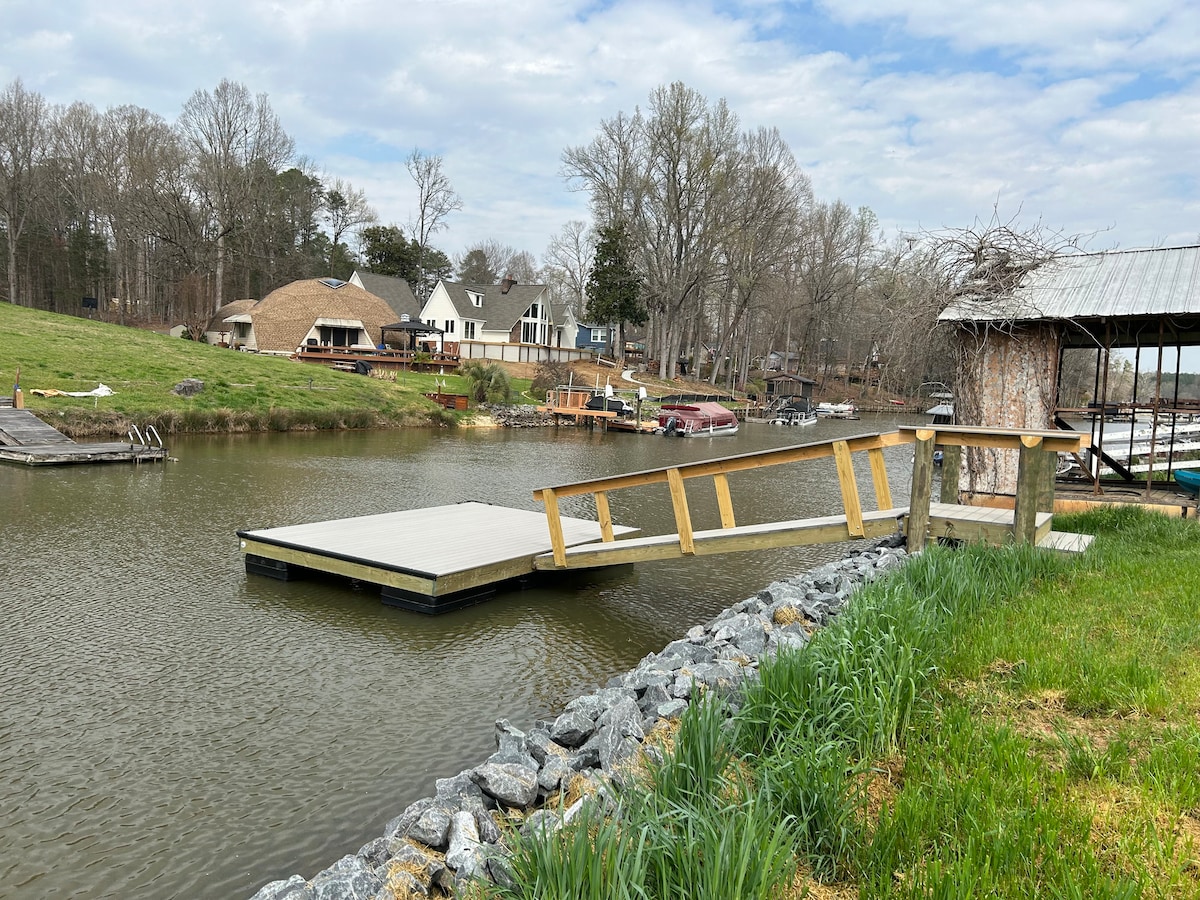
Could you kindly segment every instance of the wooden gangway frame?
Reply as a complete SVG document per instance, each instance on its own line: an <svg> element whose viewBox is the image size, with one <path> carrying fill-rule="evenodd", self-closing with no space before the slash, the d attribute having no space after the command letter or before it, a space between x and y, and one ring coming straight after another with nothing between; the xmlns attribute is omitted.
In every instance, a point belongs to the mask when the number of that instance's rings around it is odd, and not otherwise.
<svg viewBox="0 0 1200 900"><path fill-rule="evenodd" d="M577 568L765 548L881 537L896 531L896 519L907 511L894 508L883 453L885 448L911 441L899 432L888 432L756 452L539 489L533 497L544 504L553 552L534 561L538 569ZM843 502L844 514L811 519L738 526L727 476L732 473L821 458L834 458ZM652 484L665 484L669 487L676 528L674 534L615 540L608 498L611 491ZM567 547L562 537L558 504L561 497L593 495L601 532L601 543ZM696 478L713 478L721 523L720 529L697 531L692 526L684 482ZM868 454L877 509L863 512L853 466L853 453Z"/></svg>
<svg viewBox="0 0 1200 900"><path fill-rule="evenodd" d="M1007 539L1052 545L1063 541L1050 530L1054 467L1050 460L1059 452L1079 452L1086 435L1071 432L930 425L769 450L538 489L533 497L544 504L552 552L534 560L537 569L579 568L766 548L878 538L896 532L898 521L904 521L909 551L921 550L930 536L956 535L995 542ZM835 462L843 509L840 514L792 521L737 525L728 474L832 456ZM1019 450L1018 487L1014 510L982 510L957 504L958 465L962 446ZM676 533L616 540L609 505L611 491L652 484L668 484L676 527ZM602 538L599 543L565 546L558 503L561 497L592 495ZM693 530L684 484L694 478L713 478L722 527L703 531ZM915 444L910 506L894 507L883 452L885 448L906 444ZM867 453L877 509L864 512L858 490L852 455ZM931 499L934 449L939 446L946 451L941 502Z"/></svg>

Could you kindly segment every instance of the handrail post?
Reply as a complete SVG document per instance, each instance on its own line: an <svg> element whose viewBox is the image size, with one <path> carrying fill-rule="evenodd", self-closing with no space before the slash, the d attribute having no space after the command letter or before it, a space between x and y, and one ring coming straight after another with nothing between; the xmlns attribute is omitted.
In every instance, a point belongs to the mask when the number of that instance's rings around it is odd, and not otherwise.
<svg viewBox="0 0 1200 900"><path fill-rule="evenodd" d="M726 529L736 527L736 523L727 476L723 473L717 473L714 477L714 482L721 522L721 528Z"/></svg>
<svg viewBox="0 0 1200 900"><path fill-rule="evenodd" d="M848 534L852 537L864 537L864 532L861 504L858 492L851 454L848 443L843 440L833 442L832 446L847 523Z"/></svg>
<svg viewBox="0 0 1200 900"><path fill-rule="evenodd" d="M942 503L955 504L959 503L959 484L962 453L962 447L958 445L943 446L943 454L940 499Z"/></svg>
<svg viewBox="0 0 1200 900"><path fill-rule="evenodd" d="M1020 440L1017 483L1017 487L1014 505L1014 536L1018 543L1036 543L1036 524L1040 495L1043 489L1043 473L1048 454L1044 449L1042 437L1035 435L1023 435Z"/></svg>
<svg viewBox="0 0 1200 900"><path fill-rule="evenodd" d="M594 495L599 525L603 542L612 542L614 539L613 525L606 491L597 491Z"/></svg>
<svg viewBox="0 0 1200 900"><path fill-rule="evenodd" d="M920 551L924 547L930 519L930 511L934 446L937 432L930 429L918 429L915 434L914 458L908 522L907 549L910 553Z"/></svg>
<svg viewBox="0 0 1200 900"><path fill-rule="evenodd" d="M681 553L685 555L694 555L695 551L693 533L687 501L683 476L678 468L669 468L667 473Z"/></svg>
<svg viewBox="0 0 1200 900"><path fill-rule="evenodd" d="M882 447L871 447L868 452L873 482L878 509L883 510L892 508L893 504L885 461Z"/></svg>
<svg viewBox="0 0 1200 900"><path fill-rule="evenodd" d="M549 487L541 491L547 518L549 534L553 552L553 556L556 567L566 567L566 553L565 540L555 491Z"/></svg>

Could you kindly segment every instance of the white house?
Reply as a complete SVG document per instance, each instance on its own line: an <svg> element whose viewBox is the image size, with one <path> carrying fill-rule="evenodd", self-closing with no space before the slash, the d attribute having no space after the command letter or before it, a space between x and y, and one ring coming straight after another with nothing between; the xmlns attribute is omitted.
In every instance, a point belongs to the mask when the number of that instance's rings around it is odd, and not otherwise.
<svg viewBox="0 0 1200 900"><path fill-rule="evenodd" d="M470 285L439 281L421 310L420 320L443 329L446 342L475 341L488 344L530 344L544 346L557 346L555 341L561 337L556 326L548 288L544 285L525 285L507 278L499 285Z"/></svg>

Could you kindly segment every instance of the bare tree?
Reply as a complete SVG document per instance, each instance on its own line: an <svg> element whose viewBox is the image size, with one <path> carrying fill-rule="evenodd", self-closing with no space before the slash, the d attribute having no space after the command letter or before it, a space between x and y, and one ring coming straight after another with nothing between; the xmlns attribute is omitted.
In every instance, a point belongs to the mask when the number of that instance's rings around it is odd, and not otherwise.
<svg viewBox="0 0 1200 900"><path fill-rule="evenodd" d="M471 244L457 259L455 267L459 278L472 283L495 283L499 278L511 277L522 284L534 283L537 279L537 267L535 258L528 251L519 251L494 239L489 239ZM485 281L489 274L494 277L491 282Z"/></svg>
<svg viewBox="0 0 1200 900"><path fill-rule="evenodd" d="M584 290L594 257L594 233L585 221L572 220L552 239L543 255L542 277L549 283L559 300L567 303L578 317L582 315L586 304Z"/></svg>
<svg viewBox="0 0 1200 900"><path fill-rule="evenodd" d="M428 250L432 235L446 226L445 220L450 213L462 209L463 205L461 199L453 190L448 178L442 170L442 160L440 156L424 154L415 148L404 163L418 190L418 203L415 220L410 226L410 232L418 243L421 251L419 265L421 277L418 287L422 300L428 296L423 260Z"/></svg>
<svg viewBox="0 0 1200 900"><path fill-rule="evenodd" d="M782 271L796 251L801 211L812 203L810 181L799 169L786 143L776 129L761 128L742 137L741 157L734 173L735 184L729 209L731 228L725 233L722 248L724 275L728 288L729 307L715 319L719 335L710 380L715 385L728 355L743 343L736 340L749 311L765 285Z"/></svg>
<svg viewBox="0 0 1200 900"><path fill-rule="evenodd" d="M4 217L8 256L8 301L18 303L17 246L30 216L49 186L44 164L50 144L49 135L53 114L41 95L26 91L20 79L15 79L0 94L0 213ZM30 297L26 291L25 304L31 305Z"/></svg>
<svg viewBox="0 0 1200 900"><path fill-rule="evenodd" d="M353 187L349 182L336 177L324 193L325 219L329 226L332 243L331 254L336 253L343 236L349 230L377 222L378 218L375 211L368 202L364 191Z"/></svg>
<svg viewBox="0 0 1200 900"><path fill-rule="evenodd" d="M209 213L216 250L213 308L218 310L222 306L228 237L243 219L257 192L291 159L295 145L282 127L265 94L252 98L244 85L224 79L213 92L196 91L185 104L178 123L180 131L192 154L193 177L200 196Z"/></svg>

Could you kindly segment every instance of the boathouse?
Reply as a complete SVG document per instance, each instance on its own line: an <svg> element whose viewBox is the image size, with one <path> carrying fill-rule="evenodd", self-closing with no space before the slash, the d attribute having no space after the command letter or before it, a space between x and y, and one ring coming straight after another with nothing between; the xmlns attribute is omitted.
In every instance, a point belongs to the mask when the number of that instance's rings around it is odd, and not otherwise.
<svg viewBox="0 0 1200 900"><path fill-rule="evenodd" d="M1131 483L1136 473L1126 469L1105 448L1104 433L1114 420L1147 421L1165 429L1200 412L1200 405L1179 396L1178 388L1184 348L1200 345L1200 246L1074 254L1056 257L1020 275L1012 289L999 293L962 293L939 317L940 324L953 329L958 353L955 394L956 417L959 424L1021 429L1074 428L1088 420L1093 433L1092 447L1083 465L1100 493L1100 468L1116 472ZM976 448L964 457L961 488L969 495L1012 494L1017 478L1017 458L986 448ZM1091 397L1085 404L1066 402L1062 381L1065 354L1087 354L1094 363ZM1109 377L1115 352L1132 356L1133 396L1117 396ZM1159 461L1159 470L1170 466L1168 459ZM1169 391L1162 387L1174 372Z"/></svg>

